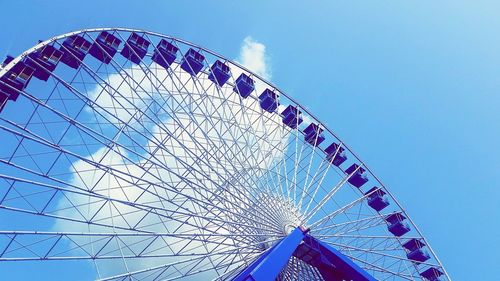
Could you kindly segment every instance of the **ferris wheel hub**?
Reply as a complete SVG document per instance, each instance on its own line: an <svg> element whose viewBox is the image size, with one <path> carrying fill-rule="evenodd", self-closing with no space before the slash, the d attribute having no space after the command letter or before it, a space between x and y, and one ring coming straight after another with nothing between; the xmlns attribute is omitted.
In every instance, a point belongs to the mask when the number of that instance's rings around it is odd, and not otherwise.
<svg viewBox="0 0 500 281"><path fill-rule="evenodd" d="M295 225L291 224L286 224L284 227L284 235L289 235L296 227Z"/></svg>

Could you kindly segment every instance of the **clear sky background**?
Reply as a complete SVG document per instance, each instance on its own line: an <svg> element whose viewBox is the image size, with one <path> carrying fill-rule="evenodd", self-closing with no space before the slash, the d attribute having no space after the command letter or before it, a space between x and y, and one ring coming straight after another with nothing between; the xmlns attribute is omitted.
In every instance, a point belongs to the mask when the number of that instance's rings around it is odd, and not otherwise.
<svg viewBox="0 0 500 281"><path fill-rule="evenodd" d="M35 44L37 40L75 30L96 27L129 27L149 30L175 36L204 46L229 58L238 58L243 39L248 36L265 45L267 60L273 82L331 127L373 170L396 196L429 241L454 280L498 280L500 241L500 190L498 180L500 167L500 2L492 1L192 1L73 1L12 1L0 0L3 22L0 32L0 55L16 55ZM0 274L35 280L36 272L8 273L0 266ZM74 274L76 280L90 278L76 267L68 266L65 270Z"/></svg>

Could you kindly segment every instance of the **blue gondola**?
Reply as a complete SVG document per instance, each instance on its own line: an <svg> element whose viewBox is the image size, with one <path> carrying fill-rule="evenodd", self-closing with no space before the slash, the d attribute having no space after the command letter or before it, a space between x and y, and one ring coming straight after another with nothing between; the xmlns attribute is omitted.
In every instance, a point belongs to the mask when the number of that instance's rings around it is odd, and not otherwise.
<svg viewBox="0 0 500 281"><path fill-rule="evenodd" d="M368 181L368 179L365 174L364 176L365 169L356 164L352 164L350 167L345 170L345 173L349 175L349 174L353 173L348 180L348 182L355 186L359 188L363 185Z"/></svg>
<svg viewBox="0 0 500 281"><path fill-rule="evenodd" d="M90 54L100 61L106 64L109 64L111 60L114 56L118 50L120 43L121 45L121 40L112 34L107 32L108 31L104 31L99 34L90 48L89 51Z"/></svg>
<svg viewBox="0 0 500 281"><path fill-rule="evenodd" d="M295 129L303 122L302 113L298 108L292 105L290 105L285 108L281 114L283 123L293 129Z"/></svg>
<svg viewBox="0 0 500 281"><path fill-rule="evenodd" d="M164 39L162 39L158 44L155 49L152 56L152 60L166 69L168 69L173 62L175 61L177 54L178 48Z"/></svg>
<svg viewBox="0 0 500 281"><path fill-rule="evenodd" d="M389 223L388 230L394 235L398 237L399 237L405 234L410 231L409 223L405 222L406 217L403 214L399 213L395 213L386 217L385 220Z"/></svg>
<svg viewBox="0 0 500 281"><path fill-rule="evenodd" d="M255 88L253 79L246 75L246 74L242 73L236 80L235 82L235 86L233 87L233 91L239 93L241 97L246 98L248 97Z"/></svg>
<svg viewBox="0 0 500 281"><path fill-rule="evenodd" d="M345 149L337 144L338 143L333 142L332 144L328 146L325 150L326 156L330 163L338 167L339 166L344 162L345 162L347 158L344 153Z"/></svg>
<svg viewBox="0 0 500 281"><path fill-rule="evenodd" d="M407 258L417 263L424 262L431 258L428 252L422 249L425 245L421 240L414 238L413 238L406 242L402 245L407 251Z"/></svg>
<svg viewBox="0 0 500 281"><path fill-rule="evenodd" d="M323 134L323 130L318 124L312 123L304 129L305 138L304 136L305 141L314 146L316 146L322 143L325 139L325 138Z"/></svg>
<svg viewBox="0 0 500 281"><path fill-rule="evenodd" d="M385 208L390 204L386 196L385 197L386 193L383 190L377 187L373 187L364 194L371 194L369 195L368 196L368 205L372 208L378 212Z"/></svg>
<svg viewBox="0 0 500 281"><path fill-rule="evenodd" d="M417 249L419 249L427 245L419 239L415 238L413 238L409 240L402 245L405 249L409 251L413 251Z"/></svg>
<svg viewBox="0 0 500 281"><path fill-rule="evenodd" d="M229 66L218 60L216 60L214 64L211 66L211 70L208 76L208 79L212 81L214 83L220 86L223 86L229 79L231 75Z"/></svg>
<svg viewBox="0 0 500 281"><path fill-rule="evenodd" d="M413 261L414 262L419 263L427 261L429 258L430 260L430 256L428 252L422 249L418 249L416 250L411 252L407 254L407 258Z"/></svg>
<svg viewBox="0 0 500 281"><path fill-rule="evenodd" d="M261 95L259 96L259 100L261 108L268 112L274 112L277 108L279 104L279 97L277 93L269 89L265 89Z"/></svg>
<svg viewBox="0 0 500 281"><path fill-rule="evenodd" d="M430 281L438 281L440 276L442 276L444 273L438 269L434 267L431 267L429 268L420 274L423 277Z"/></svg>
<svg viewBox="0 0 500 281"><path fill-rule="evenodd" d="M149 41L138 34L134 32L128 38L124 47L121 52L121 55L128 59L134 63L139 64L141 60L145 57L150 43Z"/></svg>
<svg viewBox="0 0 500 281"><path fill-rule="evenodd" d="M185 71L194 76L196 76L202 69L204 64L204 60L205 58L203 55L191 48L190 48L186 54L184 56L181 62L181 68Z"/></svg>
<svg viewBox="0 0 500 281"><path fill-rule="evenodd" d="M25 60L26 64L33 68L35 70L33 76L43 81L47 81L51 74L55 69L57 65L63 56L62 52L51 45L46 45L38 50L29 54L28 55Z"/></svg>
<svg viewBox="0 0 500 281"><path fill-rule="evenodd" d="M0 93L2 93L2 100L4 100L6 96L10 100L16 101L19 95L19 91L24 90L32 77L35 70L31 67L27 65L22 61L15 64L7 73L0 78L1 83L0 84ZM5 100L3 103L5 104Z"/></svg>
<svg viewBox="0 0 500 281"><path fill-rule="evenodd" d="M81 64L89 50L92 44L81 36L77 35L74 35L69 37L64 41L59 49L63 54L61 61L65 64L72 68L77 69Z"/></svg>

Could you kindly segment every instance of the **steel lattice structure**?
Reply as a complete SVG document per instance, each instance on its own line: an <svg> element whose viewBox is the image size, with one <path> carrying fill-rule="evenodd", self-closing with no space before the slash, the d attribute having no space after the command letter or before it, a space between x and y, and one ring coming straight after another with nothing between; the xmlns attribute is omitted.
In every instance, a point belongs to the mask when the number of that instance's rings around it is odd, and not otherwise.
<svg viewBox="0 0 500 281"><path fill-rule="evenodd" d="M19 214L30 219L0 233L0 262L87 261L97 269L97 278L104 280L235 280L296 235L300 235L277 276L279 280L327 280L320 266L311 261L312 239L357 266L377 280L450 280L445 270L425 239L403 208L367 166L328 128L280 89L242 66L204 48L179 39L152 32L119 28L104 28L83 30L61 35L39 43L16 58L9 57L0 68L0 183L0 211L2 219Z"/></svg>

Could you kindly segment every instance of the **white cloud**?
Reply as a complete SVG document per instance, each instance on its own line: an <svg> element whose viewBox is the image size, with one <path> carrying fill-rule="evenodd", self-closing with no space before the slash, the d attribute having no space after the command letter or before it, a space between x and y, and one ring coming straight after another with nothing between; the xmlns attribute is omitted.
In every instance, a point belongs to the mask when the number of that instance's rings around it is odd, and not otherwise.
<svg viewBox="0 0 500 281"><path fill-rule="evenodd" d="M271 71L269 63L269 59L266 53L266 46L263 44L255 40L251 37L247 36L243 41L241 48L239 58L236 60L251 71L255 73L268 80L271 79Z"/></svg>

